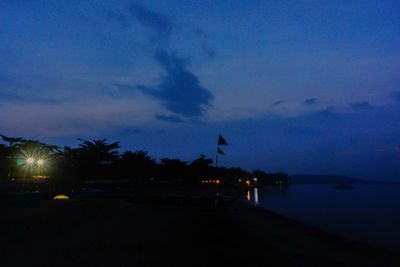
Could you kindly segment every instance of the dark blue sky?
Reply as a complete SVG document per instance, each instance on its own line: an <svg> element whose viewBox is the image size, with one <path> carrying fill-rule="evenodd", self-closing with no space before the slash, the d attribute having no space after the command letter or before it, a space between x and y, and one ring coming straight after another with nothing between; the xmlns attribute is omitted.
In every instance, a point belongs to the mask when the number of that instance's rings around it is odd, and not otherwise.
<svg viewBox="0 0 400 267"><path fill-rule="evenodd" d="M221 162L227 166L235 165L248 169L260 168L266 171L285 171L290 173L343 174L372 179L400 179L400 1L358 1L242 1L101 1L97 0L45 1L2 0L0 6L0 132L8 135L29 137L60 144L76 144L76 138L107 138L111 141L120 140L124 149L146 149L156 158L170 156L190 160L202 153L214 158L217 134L222 133L230 143Z"/></svg>

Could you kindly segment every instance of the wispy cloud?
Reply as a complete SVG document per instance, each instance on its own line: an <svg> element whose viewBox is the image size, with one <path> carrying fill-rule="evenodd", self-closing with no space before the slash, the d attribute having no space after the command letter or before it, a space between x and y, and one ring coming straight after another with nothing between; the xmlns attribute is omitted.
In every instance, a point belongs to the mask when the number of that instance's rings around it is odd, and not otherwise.
<svg viewBox="0 0 400 267"><path fill-rule="evenodd" d="M35 96L20 96L22 95L6 92L0 92L0 103L4 101L10 103L25 103L46 104L52 104L54 105L66 102L66 100L63 100L54 98Z"/></svg>
<svg viewBox="0 0 400 267"><path fill-rule="evenodd" d="M208 58L212 59L215 58L216 54L216 51L206 43L203 43L201 47L204 52L208 57Z"/></svg>
<svg viewBox="0 0 400 267"><path fill-rule="evenodd" d="M314 105L318 103L318 99L316 98L309 98L305 100L304 103L305 105L310 106Z"/></svg>
<svg viewBox="0 0 400 267"><path fill-rule="evenodd" d="M153 116L160 121L179 122L187 120L196 121L205 114L213 98L212 93L201 85L196 74L189 70L188 65L189 57L180 58L168 48L168 42L177 28L177 24L169 16L149 9L139 4L133 4L121 11L106 12L106 16L124 28L129 27L141 26L146 32L148 41L155 46L150 46L150 49L154 49L154 58L160 66L166 72L159 77L160 83L155 86L149 86L141 84L133 85L119 82L113 84L118 90L118 94L129 91L134 88L140 91L144 94L152 97L158 100L161 105L169 111L175 114L170 116L160 115ZM214 58L216 53L214 49L208 45L203 34L202 37L198 36L200 47L208 58Z"/></svg>
<svg viewBox="0 0 400 267"><path fill-rule="evenodd" d="M365 101L360 101L362 102L358 102L350 103L350 106L353 111L359 111L371 109L372 107L369 103Z"/></svg>
<svg viewBox="0 0 400 267"><path fill-rule="evenodd" d="M165 44L166 41L168 41L173 31L176 26L173 22L171 18L161 13L150 10L143 6L139 4L134 4L119 10L105 10L104 14L107 19L120 25L124 29L128 28L132 28L138 25L142 26L147 32L148 41L154 44L161 45Z"/></svg>
<svg viewBox="0 0 400 267"><path fill-rule="evenodd" d="M155 116L156 119L160 121L162 121L174 123L180 123L184 121L178 116L174 115L163 115L159 114Z"/></svg>
<svg viewBox="0 0 400 267"><path fill-rule="evenodd" d="M137 88L144 93L153 97L160 101L163 106L168 110L174 113L181 115L185 117L194 119L203 116L208 108L213 97L210 91L201 86L197 76L187 68L187 65L185 60L176 56L174 53L169 53L166 51L160 51L155 53L155 59L165 71L165 75L160 76L161 83L155 87L150 87L142 85L138 85Z"/></svg>
<svg viewBox="0 0 400 267"><path fill-rule="evenodd" d="M149 33L149 40L152 42L156 42L167 41L170 37L172 33L174 28L174 24L171 19L167 16L163 14L156 12L150 10L141 5L135 4L130 7L131 14L132 14L139 24L147 29Z"/></svg>
<svg viewBox="0 0 400 267"><path fill-rule="evenodd" d="M271 106L275 106L274 107L282 105L282 104L286 102L284 100L280 100L278 101L277 101L271 104Z"/></svg>
<svg viewBox="0 0 400 267"><path fill-rule="evenodd" d="M189 32L193 34L197 39L201 51L210 59L215 58L216 52L214 48L209 45L207 33L199 28L180 24L175 21L170 17L162 13L151 10L144 6L139 4L134 4L119 10L106 10L104 13L105 17L109 20L120 25L120 27L124 29L129 28L133 28L137 25L141 25L147 34L147 38L150 43L159 47L165 47L174 32L183 32L189 28Z"/></svg>

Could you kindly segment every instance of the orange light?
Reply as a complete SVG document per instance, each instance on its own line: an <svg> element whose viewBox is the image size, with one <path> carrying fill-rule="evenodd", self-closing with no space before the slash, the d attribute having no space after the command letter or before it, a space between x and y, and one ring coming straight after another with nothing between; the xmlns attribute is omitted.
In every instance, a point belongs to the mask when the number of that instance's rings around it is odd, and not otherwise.
<svg viewBox="0 0 400 267"><path fill-rule="evenodd" d="M250 185L250 181L248 180L246 180L246 184L249 185Z"/></svg>
<svg viewBox="0 0 400 267"><path fill-rule="evenodd" d="M220 184L220 180L216 180L216 184Z"/></svg>

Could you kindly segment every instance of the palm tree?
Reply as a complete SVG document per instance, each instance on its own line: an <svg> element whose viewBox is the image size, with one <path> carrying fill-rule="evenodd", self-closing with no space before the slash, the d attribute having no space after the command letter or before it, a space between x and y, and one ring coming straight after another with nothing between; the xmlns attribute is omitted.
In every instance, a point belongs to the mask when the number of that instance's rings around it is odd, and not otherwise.
<svg viewBox="0 0 400 267"><path fill-rule="evenodd" d="M8 161L8 173L7 175L10 180L11 177L11 165L12 156L13 152L18 145L25 141L26 140L20 137L11 137L0 134L0 136L3 140L3 141L8 143L9 145L8 150L6 153Z"/></svg>
<svg viewBox="0 0 400 267"><path fill-rule="evenodd" d="M10 137L0 134L0 136L3 140L5 142L9 143L9 146L10 148L14 146L15 143L21 143L25 141L26 140L20 137Z"/></svg>
<svg viewBox="0 0 400 267"><path fill-rule="evenodd" d="M107 143L107 139L93 140L92 141L81 139L77 139L81 141L78 148L65 147L63 153L67 166L70 166L79 177L87 179L91 177L104 177L112 174L107 172L111 170L112 165L119 160L119 154L118 150L120 146L119 142Z"/></svg>
<svg viewBox="0 0 400 267"><path fill-rule="evenodd" d="M90 141L81 139L77 139L83 141L81 142L83 143L79 144L80 149L83 153L91 156L93 161L94 160L99 164L107 164L112 162L117 159L119 154L118 150L120 146L119 142L115 142L110 144L108 144L106 139L102 139Z"/></svg>

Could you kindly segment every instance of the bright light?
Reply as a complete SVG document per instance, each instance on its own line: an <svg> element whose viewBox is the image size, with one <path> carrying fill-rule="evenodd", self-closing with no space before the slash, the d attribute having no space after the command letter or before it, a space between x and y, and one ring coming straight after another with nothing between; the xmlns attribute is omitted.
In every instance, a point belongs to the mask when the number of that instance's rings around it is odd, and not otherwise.
<svg viewBox="0 0 400 267"><path fill-rule="evenodd" d="M44 160L43 159L39 159L38 161L37 159L37 164L40 166L44 164Z"/></svg>
<svg viewBox="0 0 400 267"><path fill-rule="evenodd" d="M35 161L34 158L30 157L26 159L27 164L32 165L34 162Z"/></svg>
<svg viewBox="0 0 400 267"><path fill-rule="evenodd" d="M58 195L53 198L55 200L69 200L70 199L69 196L61 194L62 195Z"/></svg>

